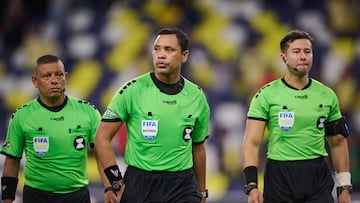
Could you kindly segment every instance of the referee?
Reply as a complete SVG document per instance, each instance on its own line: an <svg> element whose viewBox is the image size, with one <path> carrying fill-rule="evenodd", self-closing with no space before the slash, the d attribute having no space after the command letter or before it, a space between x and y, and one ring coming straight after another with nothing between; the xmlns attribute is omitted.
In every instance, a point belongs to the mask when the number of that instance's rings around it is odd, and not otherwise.
<svg viewBox="0 0 360 203"><path fill-rule="evenodd" d="M245 192L248 196L248 202L257 203L263 202L270 203L278 203L282 202L291 203L333 203L332 192L334 185L333 176L324 158L328 156L325 139L329 146L333 165L336 172L335 176L340 186L337 188L339 203L349 203L352 190L347 139L348 131L346 123L340 111L338 99L333 90L312 78L308 75L313 63L313 39L308 33L300 30L293 30L286 34L280 42L281 58L287 67L285 75L267 84L260 89L253 98L248 111L243 149L243 165L246 184ZM264 178L264 193L263 198L257 187L257 173L259 150L266 126L269 132L267 159Z"/></svg>
<svg viewBox="0 0 360 203"><path fill-rule="evenodd" d="M205 180L206 162L205 141L208 137L208 127L210 112L205 94L198 86L181 76L181 65L186 62L189 54L187 37L184 32L176 28L166 28L159 31L153 44L153 71L140 76L126 83L116 92L103 115L95 140L95 147L100 166L105 188L105 203L114 202L116 197L123 203L162 202L193 203L204 202L207 195ZM125 162L128 166L123 178L117 165L111 143L112 139L124 122L127 128L127 138L125 152Z"/></svg>
<svg viewBox="0 0 360 203"><path fill-rule="evenodd" d="M24 152L26 157L24 170L25 180L25 184L23 190L23 203L90 203L90 196L88 188L87 156L89 144L93 143L96 131L101 118L99 111L92 105L87 102L65 95L65 88L67 71L65 73L64 65L56 56L50 55L45 55L38 58L35 73L32 77L32 81L39 93L39 98L33 100L18 109L11 117L9 124L5 142L1 149L1 153L6 156L4 163L3 174L1 181L2 199L4 203L14 202L18 180L18 176L20 165L20 160Z"/></svg>

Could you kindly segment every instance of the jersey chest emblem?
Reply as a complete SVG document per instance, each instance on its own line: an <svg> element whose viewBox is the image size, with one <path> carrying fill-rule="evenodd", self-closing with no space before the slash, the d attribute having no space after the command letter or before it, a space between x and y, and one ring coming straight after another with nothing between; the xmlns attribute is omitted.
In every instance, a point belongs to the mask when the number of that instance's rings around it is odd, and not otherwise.
<svg viewBox="0 0 360 203"><path fill-rule="evenodd" d="M183 138L185 141L189 141L192 137L193 128L189 126L185 128L183 132Z"/></svg>
<svg viewBox="0 0 360 203"><path fill-rule="evenodd" d="M74 146L76 150L80 150L79 151L84 149L85 147L85 139L81 136L79 136L75 138L74 142Z"/></svg>
<svg viewBox="0 0 360 203"><path fill-rule="evenodd" d="M38 155L42 157L43 156L48 152L49 146L49 137L34 137L33 140L33 146L35 151Z"/></svg>
<svg viewBox="0 0 360 203"><path fill-rule="evenodd" d="M141 123L142 134L144 138L148 140L152 140L157 136L158 130L158 120L142 120Z"/></svg>
<svg viewBox="0 0 360 203"><path fill-rule="evenodd" d="M289 130L293 127L295 118L294 113L295 112L279 112L278 115L278 123L281 129L285 130L285 131Z"/></svg>

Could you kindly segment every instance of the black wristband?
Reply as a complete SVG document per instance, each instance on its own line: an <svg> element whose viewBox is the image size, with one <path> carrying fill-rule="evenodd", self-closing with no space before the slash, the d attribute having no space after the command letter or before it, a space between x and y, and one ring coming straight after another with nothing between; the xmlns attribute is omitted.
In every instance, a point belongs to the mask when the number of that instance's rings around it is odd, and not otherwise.
<svg viewBox="0 0 360 203"><path fill-rule="evenodd" d="M121 173L117 165L112 165L104 170L104 172L108 179L111 185L113 190L115 191L119 191L121 186L122 186L123 182Z"/></svg>
<svg viewBox="0 0 360 203"><path fill-rule="evenodd" d="M104 191L104 193L108 193L106 192L111 191L117 196L117 194L115 190L114 190L112 186L108 186L110 187L106 187Z"/></svg>
<svg viewBox="0 0 360 203"><path fill-rule="evenodd" d="M2 196L2 200L8 199L15 200L15 196L18 182L18 178L12 177L1 177L1 186Z"/></svg>
<svg viewBox="0 0 360 203"><path fill-rule="evenodd" d="M247 166L243 171L245 177L245 181L247 185L248 184L251 182L255 182L257 185L258 181L257 172L257 167L255 166Z"/></svg>

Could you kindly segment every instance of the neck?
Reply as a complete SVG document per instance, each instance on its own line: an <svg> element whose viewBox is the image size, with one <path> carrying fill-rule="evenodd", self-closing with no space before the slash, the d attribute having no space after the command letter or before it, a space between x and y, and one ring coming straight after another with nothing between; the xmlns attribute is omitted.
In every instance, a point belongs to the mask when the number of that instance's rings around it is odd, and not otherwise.
<svg viewBox="0 0 360 203"><path fill-rule="evenodd" d="M293 76L295 75L286 74L284 77L285 82L291 86L297 89L302 89L309 83L309 79L307 75L305 75L301 77Z"/></svg>
<svg viewBox="0 0 360 203"><path fill-rule="evenodd" d="M49 107L55 107L60 106L64 103L65 99L65 95L63 95L59 97L55 97L45 98L40 96L40 99L42 103Z"/></svg>
<svg viewBox="0 0 360 203"><path fill-rule="evenodd" d="M180 74L160 74L155 71L154 71L156 79L166 84L174 84L178 82L180 78Z"/></svg>

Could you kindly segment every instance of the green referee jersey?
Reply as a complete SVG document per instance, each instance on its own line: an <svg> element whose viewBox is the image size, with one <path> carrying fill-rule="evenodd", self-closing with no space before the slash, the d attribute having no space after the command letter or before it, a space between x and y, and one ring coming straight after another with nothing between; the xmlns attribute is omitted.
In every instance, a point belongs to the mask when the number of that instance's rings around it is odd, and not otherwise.
<svg viewBox="0 0 360 203"><path fill-rule="evenodd" d="M7 134L5 142L0 153L17 158L21 158L24 151L26 159L24 171L25 177L25 184L36 189L62 194L75 191L88 184L87 161L87 156L89 143L93 143L95 134L101 118L99 111L92 105L86 102L67 96L64 103L60 108L54 109L46 108L37 98L31 101L16 111L10 120Z"/></svg>
<svg viewBox="0 0 360 203"><path fill-rule="evenodd" d="M338 100L336 94L328 87L311 78L307 87L302 90L297 90L287 85L283 79L278 79L263 86L252 99L247 116L251 119L263 120L267 122L267 127L269 131L269 139L267 156L269 159L282 161L301 160L306 160L328 155L325 148L325 143L324 136L325 132L324 125L327 122L336 120L342 117L339 106Z"/></svg>
<svg viewBox="0 0 360 203"><path fill-rule="evenodd" d="M126 164L148 171L179 171L191 168L193 164L192 155L192 143L201 143L208 137L208 124L210 115L210 111L205 94L198 86L188 80L184 79L184 84L182 89L179 93L171 95L163 93L154 83L149 73L138 77L122 86L114 96L108 106L106 111L103 116L103 121L121 121L126 122L127 130L127 138L125 156L125 160Z"/></svg>

